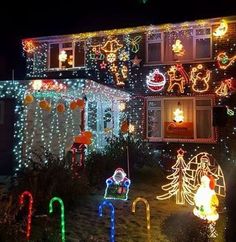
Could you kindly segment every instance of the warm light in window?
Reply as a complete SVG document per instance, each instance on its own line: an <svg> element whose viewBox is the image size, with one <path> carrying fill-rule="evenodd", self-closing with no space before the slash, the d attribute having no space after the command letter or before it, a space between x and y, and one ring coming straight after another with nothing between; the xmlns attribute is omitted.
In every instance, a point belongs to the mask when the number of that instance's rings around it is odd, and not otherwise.
<svg viewBox="0 0 236 242"><path fill-rule="evenodd" d="M185 52L183 44L182 45L181 40L177 39L176 41L172 46L172 51L178 56L183 56Z"/></svg>
<svg viewBox="0 0 236 242"><path fill-rule="evenodd" d="M178 108L174 111L174 122L176 122L180 123L184 121L183 111Z"/></svg>
<svg viewBox="0 0 236 242"><path fill-rule="evenodd" d="M59 60L62 62L66 61L67 57L67 55L66 51L62 50L59 55Z"/></svg>
<svg viewBox="0 0 236 242"><path fill-rule="evenodd" d="M135 126L133 124L129 124L129 133L133 133L135 130Z"/></svg>

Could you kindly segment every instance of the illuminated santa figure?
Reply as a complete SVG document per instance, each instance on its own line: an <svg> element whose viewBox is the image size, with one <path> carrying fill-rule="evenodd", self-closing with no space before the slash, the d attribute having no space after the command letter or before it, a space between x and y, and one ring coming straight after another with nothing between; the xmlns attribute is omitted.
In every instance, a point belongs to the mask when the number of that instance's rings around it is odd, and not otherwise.
<svg viewBox="0 0 236 242"><path fill-rule="evenodd" d="M126 176L126 174L122 168L117 168L114 173L113 176L107 179L106 182L107 187L106 188L104 198L107 199L111 199L126 200L128 199L128 195L130 184L130 178L129 180Z"/></svg>
<svg viewBox="0 0 236 242"><path fill-rule="evenodd" d="M217 212L217 208L219 204L219 201L214 190L215 186L215 182L213 177L211 176L209 177L205 175L204 174L201 178L201 184L196 193L194 197L195 207L193 211L194 215L200 218L209 222L214 222L219 219L219 215Z"/></svg>

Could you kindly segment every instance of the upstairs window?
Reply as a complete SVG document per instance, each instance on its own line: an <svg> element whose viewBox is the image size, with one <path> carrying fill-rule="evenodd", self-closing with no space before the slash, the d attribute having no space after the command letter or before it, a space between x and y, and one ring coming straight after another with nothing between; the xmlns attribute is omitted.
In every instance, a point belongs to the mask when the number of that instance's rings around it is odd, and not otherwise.
<svg viewBox="0 0 236 242"><path fill-rule="evenodd" d="M76 43L68 42L64 42L62 43L51 43L49 47L49 69L68 69L72 68L83 67L85 64L85 55L84 42L74 42Z"/></svg>
<svg viewBox="0 0 236 242"><path fill-rule="evenodd" d="M194 58L197 59L210 59L211 57L212 47L211 49L212 44L211 37L211 28L202 28L198 29L195 29L194 32Z"/></svg>
<svg viewBox="0 0 236 242"><path fill-rule="evenodd" d="M150 63L155 63L162 62L163 58L163 34L161 33L155 32L157 33L152 33L147 35L146 50L147 48L146 56L147 62Z"/></svg>

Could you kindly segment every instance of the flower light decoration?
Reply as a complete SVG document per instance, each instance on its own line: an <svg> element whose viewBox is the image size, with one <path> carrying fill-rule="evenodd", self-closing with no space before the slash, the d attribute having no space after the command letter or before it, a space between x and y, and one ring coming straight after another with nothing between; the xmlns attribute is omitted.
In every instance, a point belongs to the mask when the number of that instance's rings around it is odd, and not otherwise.
<svg viewBox="0 0 236 242"><path fill-rule="evenodd" d="M185 53L184 47L182 43L181 44L181 40L177 39L173 45L172 46L172 51L178 56L183 56Z"/></svg>
<svg viewBox="0 0 236 242"><path fill-rule="evenodd" d="M128 195L129 189L131 182L126 176L126 174L122 168L117 168L114 173L112 177L108 178L106 181L106 186L104 198L107 199L128 200Z"/></svg>
<svg viewBox="0 0 236 242"><path fill-rule="evenodd" d="M190 76L190 80L192 83L192 87L193 91L200 93L206 92L209 88L209 83L211 75L211 71L207 69L205 71L202 64L198 64L197 66L192 68L191 71Z"/></svg>
<svg viewBox="0 0 236 242"><path fill-rule="evenodd" d="M228 29L228 24L226 20L222 19L219 26L217 27L213 34L215 37L221 37L225 35L227 33Z"/></svg>

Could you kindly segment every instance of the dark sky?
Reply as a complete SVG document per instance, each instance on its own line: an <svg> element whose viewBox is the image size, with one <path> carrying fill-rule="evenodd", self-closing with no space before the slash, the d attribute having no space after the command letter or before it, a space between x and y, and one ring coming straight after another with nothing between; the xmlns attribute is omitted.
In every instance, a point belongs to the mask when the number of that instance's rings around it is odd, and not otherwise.
<svg viewBox="0 0 236 242"><path fill-rule="evenodd" d="M170 0L147 0L147 4L142 4L140 0L124 0L102 1L90 0L80 1L82 0L72 1L68 0L60 1L41 0L35 1L14 1L6 0L6 6L1 6L0 21L1 25L0 56L0 79L10 79L13 68L15 71L15 78L19 79L24 77L24 64L21 52L21 39L28 37L36 37L49 35L66 34L83 32L126 27L144 25L181 22L186 21L206 18L236 15L236 0Z"/></svg>

